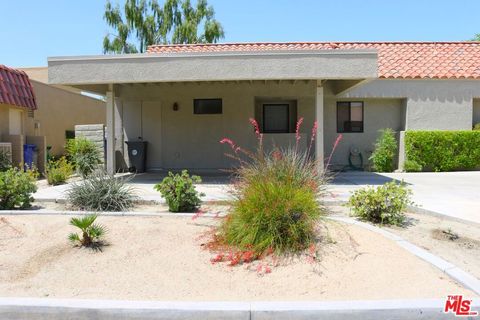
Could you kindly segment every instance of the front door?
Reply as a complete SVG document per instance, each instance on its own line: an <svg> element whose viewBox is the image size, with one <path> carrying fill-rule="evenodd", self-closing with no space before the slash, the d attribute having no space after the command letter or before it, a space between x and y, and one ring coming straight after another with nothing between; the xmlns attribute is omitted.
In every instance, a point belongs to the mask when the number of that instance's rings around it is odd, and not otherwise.
<svg viewBox="0 0 480 320"><path fill-rule="evenodd" d="M21 110L10 108L9 113L9 134L12 135L19 135L23 134L23 125L22 121L23 115L23 111Z"/></svg>

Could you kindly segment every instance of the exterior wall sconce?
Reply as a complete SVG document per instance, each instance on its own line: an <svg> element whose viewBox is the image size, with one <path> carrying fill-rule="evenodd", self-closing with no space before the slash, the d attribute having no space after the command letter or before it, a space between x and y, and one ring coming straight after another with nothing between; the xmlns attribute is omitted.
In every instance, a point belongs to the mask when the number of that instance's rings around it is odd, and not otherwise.
<svg viewBox="0 0 480 320"><path fill-rule="evenodd" d="M173 111L178 111L179 110L179 106L177 102L174 102L173 105Z"/></svg>

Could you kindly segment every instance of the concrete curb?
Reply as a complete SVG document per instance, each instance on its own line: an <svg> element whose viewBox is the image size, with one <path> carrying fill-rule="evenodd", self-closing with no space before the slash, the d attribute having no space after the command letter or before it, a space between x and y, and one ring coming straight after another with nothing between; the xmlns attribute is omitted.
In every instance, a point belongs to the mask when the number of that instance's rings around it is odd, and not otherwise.
<svg viewBox="0 0 480 320"><path fill-rule="evenodd" d="M411 253L434 266L449 276L456 281L460 283L465 287L480 295L480 280L451 263L427 251L388 231L364 222L359 221L353 218L336 216L330 216L329 219L359 226L382 235L396 242L400 246Z"/></svg>
<svg viewBox="0 0 480 320"><path fill-rule="evenodd" d="M422 208L423 207L408 205L408 210L413 213L427 215L452 221L461 223L474 224L480 227L480 223L473 221L460 218L447 215L434 211Z"/></svg>
<svg viewBox="0 0 480 320"><path fill-rule="evenodd" d="M63 299L20 298L0 298L0 318L30 320L50 319L54 320L67 319L102 319L106 320L123 319L178 319L218 319L267 320L274 319L278 320L287 319L377 319L452 319L452 314L443 314L444 300L389 300L367 301L344 301L294 302L290 301L280 302L192 302L136 301L94 300ZM480 303L474 301L472 306L474 311L480 307Z"/></svg>

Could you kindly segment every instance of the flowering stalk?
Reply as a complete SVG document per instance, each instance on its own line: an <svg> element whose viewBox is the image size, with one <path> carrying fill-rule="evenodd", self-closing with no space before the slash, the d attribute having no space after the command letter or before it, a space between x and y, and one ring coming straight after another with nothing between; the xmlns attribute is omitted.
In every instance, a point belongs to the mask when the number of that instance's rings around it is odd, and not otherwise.
<svg viewBox="0 0 480 320"><path fill-rule="evenodd" d="M259 146L260 150L262 150L263 138L263 133L261 133L259 127L258 123L255 119L251 118L250 117L249 121L252 125L254 127L255 133L259 142Z"/></svg>
<svg viewBox="0 0 480 320"><path fill-rule="evenodd" d="M296 140L296 144L295 149L297 152L299 143L301 137L300 134L300 128L303 122L304 118L302 117L297 121L295 134Z"/></svg>
<svg viewBox="0 0 480 320"><path fill-rule="evenodd" d="M230 146L234 152L235 150L236 152L236 147L234 143L231 139L225 138L224 138L219 142L222 144L226 144L230 145Z"/></svg>
<svg viewBox="0 0 480 320"><path fill-rule="evenodd" d="M331 152L328 158L325 168L325 171L329 167L332 156L340 141L342 140L343 136L342 134L339 134L336 139Z"/></svg>
<svg viewBox="0 0 480 320"><path fill-rule="evenodd" d="M316 134L317 136L318 124L316 120L312 128L310 141L307 153L307 155L310 155L311 148L315 140Z"/></svg>

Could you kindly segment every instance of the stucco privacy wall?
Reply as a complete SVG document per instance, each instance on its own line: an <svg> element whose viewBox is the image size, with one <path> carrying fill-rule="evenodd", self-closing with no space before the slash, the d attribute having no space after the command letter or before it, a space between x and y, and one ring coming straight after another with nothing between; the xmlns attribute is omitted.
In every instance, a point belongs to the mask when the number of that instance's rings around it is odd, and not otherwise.
<svg viewBox="0 0 480 320"><path fill-rule="evenodd" d="M66 140L66 130L74 130L74 125L84 125L101 123L105 123L105 102L51 86L37 81L31 80L37 100L38 109L34 111L34 117L26 119L26 132L28 135L43 136L47 136L47 145L52 146L51 154L58 155L64 153L64 147ZM37 122L37 128L34 126Z"/></svg>
<svg viewBox="0 0 480 320"><path fill-rule="evenodd" d="M472 80L374 80L361 86L355 88L342 95L342 97L355 98L406 98L406 123L405 128L408 130L471 130L473 119L473 97L480 97L480 81Z"/></svg>
<svg viewBox="0 0 480 320"><path fill-rule="evenodd" d="M25 143L25 136L23 135L3 135L2 138L4 142L10 142L12 146L12 165L22 167L24 161L23 152L23 146Z"/></svg>
<svg viewBox="0 0 480 320"><path fill-rule="evenodd" d="M218 142L226 136L242 147L254 148L256 144L254 131L248 121L255 116L255 99L296 100L298 118L305 117L302 133L309 135L315 116L315 91L316 81L252 81L254 82L176 83L163 83L144 85L122 85L116 90L118 111L115 122L117 128L123 128L124 135L117 131L117 150L121 152L123 141L136 140L140 137L150 142L148 146L147 168L188 168L207 169L226 168L232 164L232 160L225 157L224 153L229 151L228 147ZM199 115L193 114L193 98L221 98L223 102L223 114ZM266 137L266 141L275 138L280 145L281 140L294 140L294 134L281 134ZM173 103L178 103L179 111L173 111Z"/></svg>

